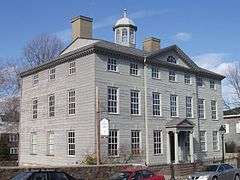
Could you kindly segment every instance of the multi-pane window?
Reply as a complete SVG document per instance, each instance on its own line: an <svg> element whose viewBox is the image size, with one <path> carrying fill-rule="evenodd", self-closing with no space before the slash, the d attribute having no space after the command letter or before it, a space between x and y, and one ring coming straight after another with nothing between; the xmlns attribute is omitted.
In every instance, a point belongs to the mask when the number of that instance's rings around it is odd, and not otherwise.
<svg viewBox="0 0 240 180"><path fill-rule="evenodd" d="M198 99L198 117L202 119L206 118L205 117L205 100L203 99Z"/></svg>
<svg viewBox="0 0 240 180"><path fill-rule="evenodd" d="M176 58L172 56L168 56L167 58L167 62L173 63L176 64L177 63Z"/></svg>
<svg viewBox="0 0 240 180"><path fill-rule="evenodd" d="M113 58L108 58L107 66L107 70L110 71L118 72L117 71L117 60Z"/></svg>
<svg viewBox="0 0 240 180"><path fill-rule="evenodd" d="M119 154L118 149L119 151L118 142L118 130L109 130L108 143L108 155L111 156L118 156L118 152Z"/></svg>
<svg viewBox="0 0 240 180"><path fill-rule="evenodd" d="M32 115L33 119L36 119L38 115L37 116L38 112L38 99L34 98L36 99L33 99L32 104L32 113L33 117Z"/></svg>
<svg viewBox="0 0 240 180"><path fill-rule="evenodd" d="M75 155L75 131L71 131L73 130L67 132L68 136L68 155L73 156Z"/></svg>
<svg viewBox="0 0 240 180"><path fill-rule="evenodd" d="M191 75L187 73L184 75L184 80L185 84L191 84Z"/></svg>
<svg viewBox="0 0 240 180"><path fill-rule="evenodd" d="M160 79L160 73L159 68L155 67L152 67L152 78L156 79Z"/></svg>
<svg viewBox="0 0 240 180"><path fill-rule="evenodd" d="M207 146L206 139L206 131L200 131L200 145L201 151L207 151L207 147L206 144Z"/></svg>
<svg viewBox="0 0 240 180"><path fill-rule="evenodd" d="M153 131L154 143L154 153L155 155L163 153L162 152L162 134L161 130L155 130Z"/></svg>
<svg viewBox="0 0 240 180"><path fill-rule="evenodd" d="M55 68L51 68L49 71L49 79L51 80L55 79L56 68L55 70Z"/></svg>
<svg viewBox="0 0 240 180"><path fill-rule="evenodd" d="M37 133L36 132L32 132L31 135L31 154L36 154L37 152Z"/></svg>
<svg viewBox="0 0 240 180"><path fill-rule="evenodd" d="M154 92L152 94L153 111L153 115L159 116L160 114L161 116L161 110L160 105L161 107L161 101L160 100L161 96L160 93Z"/></svg>
<svg viewBox="0 0 240 180"><path fill-rule="evenodd" d="M193 111L192 113L193 109L192 107L193 107L192 101L192 97L188 97L187 95L186 100L186 117L191 118L193 115Z"/></svg>
<svg viewBox="0 0 240 180"><path fill-rule="evenodd" d="M69 75L77 73L76 72L76 65L75 61L71 62L69 64Z"/></svg>
<svg viewBox="0 0 240 180"><path fill-rule="evenodd" d="M171 81L175 82L176 80L176 72L173 70L169 70L169 81Z"/></svg>
<svg viewBox="0 0 240 180"><path fill-rule="evenodd" d="M177 102L178 104L177 100L177 96L175 95L170 95L170 112L172 117L174 117L178 116L178 107Z"/></svg>
<svg viewBox="0 0 240 180"><path fill-rule="evenodd" d="M210 81L210 89L215 89L215 81L211 80Z"/></svg>
<svg viewBox="0 0 240 180"><path fill-rule="evenodd" d="M122 41L123 43L127 43L127 30L128 29L124 28L122 30Z"/></svg>
<svg viewBox="0 0 240 180"><path fill-rule="evenodd" d="M49 107L49 117L51 117L55 116L55 97L52 93L52 95L50 95L48 99Z"/></svg>
<svg viewBox="0 0 240 180"><path fill-rule="evenodd" d="M132 75L136 75L137 77L138 73L138 64L134 63L130 63L130 74Z"/></svg>
<svg viewBox="0 0 240 180"><path fill-rule="evenodd" d="M138 130L132 130L131 133L131 149L132 155L139 155L140 153L141 148L140 145L140 131Z"/></svg>
<svg viewBox="0 0 240 180"><path fill-rule="evenodd" d="M219 135L218 131L213 131L213 150L219 150Z"/></svg>
<svg viewBox="0 0 240 180"><path fill-rule="evenodd" d="M139 109L139 100L140 102L139 97L140 99L139 94L140 94L139 91L135 90L131 90L130 94L131 104L131 114L140 114Z"/></svg>
<svg viewBox="0 0 240 180"><path fill-rule="evenodd" d="M16 147L11 147L9 150L10 155L14 155L18 154L18 148Z"/></svg>
<svg viewBox="0 0 240 180"><path fill-rule="evenodd" d="M118 42L119 44L120 40L120 35L121 37L120 32L119 28L116 32L116 42Z"/></svg>
<svg viewBox="0 0 240 180"><path fill-rule="evenodd" d="M14 142L18 141L18 134L9 134L9 142Z"/></svg>
<svg viewBox="0 0 240 180"><path fill-rule="evenodd" d="M216 120L217 118L217 104L215 100L211 100L211 111L212 119Z"/></svg>
<svg viewBox="0 0 240 180"><path fill-rule="evenodd" d="M33 77L33 85L34 85L38 84L39 80L39 78L38 74L34 74Z"/></svg>
<svg viewBox="0 0 240 180"><path fill-rule="evenodd" d="M236 124L236 133L240 133L240 122L239 122L237 123Z"/></svg>
<svg viewBox="0 0 240 180"><path fill-rule="evenodd" d="M68 93L68 100L69 104L68 106L69 108L68 107L69 115L71 115L75 114L75 90L70 90Z"/></svg>
<svg viewBox="0 0 240 180"><path fill-rule="evenodd" d="M53 155L54 153L54 132L50 131L48 133L48 144L47 148L49 149L47 149L48 155Z"/></svg>
<svg viewBox="0 0 240 180"><path fill-rule="evenodd" d="M112 87L108 87L108 112L113 113L118 113L118 88Z"/></svg>
<svg viewBox="0 0 240 180"><path fill-rule="evenodd" d="M203 79L201 77L197 77L196 80L197 86L198 86L202 87L203 85Z"/></svg>
<svg viewBox="0 0 240 180"><path fill-rule="evenodd" d="M130 43L134 44L134 29L131 28L129 33L130 37Z"/></svg>

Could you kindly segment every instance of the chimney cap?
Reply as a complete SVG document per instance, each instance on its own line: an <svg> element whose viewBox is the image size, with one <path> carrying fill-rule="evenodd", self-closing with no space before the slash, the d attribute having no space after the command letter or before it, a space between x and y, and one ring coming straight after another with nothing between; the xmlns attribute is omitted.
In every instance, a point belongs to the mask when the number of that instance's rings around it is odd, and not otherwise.
<svg viewBox="0 0 240 180"><path fill-rule="evenodd" d="M81 19L86 21L93 22L93 18L85 16L80 15L80 16L73 17L71 20L71 24L72 23L77 20Z"/></svg>
<svg viewBox="0 0 240 180"><path fill-rule="evenodd" d="M144 42L151 41L159 42L160 44L160 39L155 37L148 37L144 39Z"/></svg>

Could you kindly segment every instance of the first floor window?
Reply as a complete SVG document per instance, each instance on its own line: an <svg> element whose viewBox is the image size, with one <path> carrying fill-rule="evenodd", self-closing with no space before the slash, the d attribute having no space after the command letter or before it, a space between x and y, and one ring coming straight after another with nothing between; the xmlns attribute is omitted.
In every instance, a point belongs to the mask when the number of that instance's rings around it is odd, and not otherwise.
<svg viewBox="0 0 240 180"><path fill-rule="evenodd" d="M69 75L77 73L76 72L76 65L75 61L71 62L69 64Z"/></svg>
<svg viewBox="0 0 240 180"><path fill-rule="evenodd" d="M108 112L113 113L117 113L118 109L118 88L112 87L108 87Z"/></svg>
<svg viewBox="0 0 240 180"><path fill-rule="evenodd" d="M69 110L68 108L69 112L69 115L71 115L75 114L75 90L71 90L68 92L68 96L69 106L68 104Z"/></svg>
<svg viewBox="0 0 240 180"><path fill-rule="evenodd" d="M9 150L10 155L14 155L18 154L18 148L16 147L11 147Z"/></svg>
<svg viewBox="0 0 240 180"><path fill-rule="evenodd" d="M37 116L38 110L38 99L34 98L36 99L33 99L32 104L32 115L33 119L36 119L38 115Z"/></svg>
<svg viewBox="0 0 240 180"><path fill-rule="evenodd" d="M215 120L217 119L217 110L216 101L215 100L211 100L211 109L212 119Z"/></svg>
<svg viewBox="0 0 240 180"><path fill-rule="evenodd" d="M138 64L134 63L130 63L130 74L132 75L136 75L137 77L138 73Z"/></svg>
<svg viewBox="0 0 240 180"><path fill-rule="evenodd" d="M108 155L111 156L118 156L118 130L111 130L109 131L108 144Z"/></svg>
<svg viewBox="0 0 240 180"><path fill-rule="evenodd" d="M186 100L186 117L191 118L193 116L192 109L192 97L188 97L187 95Z"/></svg>
<svg viewBox="0 0 240 180"><path fill-rule="evenodd" d="M154 153L155 155L163 153L162 152L162 147L161 149L162 145L162 134L161 130L155 130L153 131L154 141Z"/></svg>
<svg viewBox="0 0 240 180"><path fill-rule="evenodd" d="M156 67L152 67L152 78L156 79L160 79L160 72L158 68Z"/></svg>
<svg viewBox="0 0 240 180"><path fill-rule="evenodd" d="M205 117L205 103L204 99L198 99L198 116L199 118L204 119Z"/></svg>
<svg viewBox="0 0 240 180"><path fill-rule="evenodd" d="M49 105L49 117L51 117L55 116L55 97L53 94L49 96L49 103L48 101Z"/></svg>
<svg viewBox="0 0 240 180"><path fill-rule="evenodd" d="M131 133L131 149L132 155L139 155L140 153L140 131L138 130L132 130Z"/></svg>
<svg viewBox="0 0 240 180"><path fill-rule="evenodd" d="M67 132L68 136L68 155L73 156L75 155L75 131L71 131L73 130Z"/></svg>
<svg viewBox="0 0 240 180"><path fill-rule="evenodd" d="M107 70L110 71L118 72L117 71L117 60L113 58L108 58L107 66Z"/></svg>
<svg viewBox="0 0 240 180"><path fill-rule="evenodd" d="M172 117L176 117L178 114L178 109L177 100L177 96L175 95L170 95L170 112Z"/></svg>
<svg viewBox="0 0 240 180"><path fill-rule="evenodd" d="M31 135L31 154L37 154L37 133L36 132L32 132Z"/></svg>
<svg viewBox="0 0 240 180"><path fill-rule="evenodd" d="M153 103L152 101L153 105L153 115L158 116L162 115L161 114L160 109L160 102L161 104L160 99L160 93L154 92L152 94L152 99Z"/></svg>
<svg viewBox="0 0 240 180"><path fill-rule="evenodd" d="M201 151L207 151L206 142L206 131L200 131L200 145Z"/></svg>
<svg viewBox="0 0 240 180"><path fill-rule="evenodd" d="M48 133L48 155L53 155L54 153L54 132L50 131Z"/></svg>
<svg viewBox="0 0 240 180"><path fill-rule="evenodd" d="M213 150L219 150L219 136L218 131L213 131Z"/></svg>
<svg viewBox="0 0 240 180"><path fill-rule="evenodd" d="M140 99L139 94L140 94L139 91L135 90L131 90L130 94L131 104L131 114L136 115L140 114L139 111L139 97Z"/></svg>
<svg viewBox="0 0 240 180"><path fill-rule="evenodd" d="M169 81L171 81L175 82L176 80L176 72L173 70L169 70Z"/></svg>

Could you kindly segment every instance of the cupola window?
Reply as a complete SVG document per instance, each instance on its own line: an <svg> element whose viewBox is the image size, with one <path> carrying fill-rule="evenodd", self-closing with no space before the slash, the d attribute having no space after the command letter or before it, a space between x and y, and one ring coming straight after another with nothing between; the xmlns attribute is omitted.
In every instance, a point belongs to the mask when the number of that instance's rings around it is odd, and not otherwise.
<svg viewBox="0 0 240 180"><path fill-rule="evenodd" d="M127 29L125 28L123 29L122 30L122 41L123 43L127 43Z"/></svg>
<svg viewBox="0 0 240 180"><path fill-rule="evenodd" d="M130 43L134 44L134 30L132 29L130 29Z"/></svg>
<svg viewBox="0 0 240 180"><path fill-rule="evenodd" d="M119 28L116 32L116 42L120 42L120 31Z"/></svg>

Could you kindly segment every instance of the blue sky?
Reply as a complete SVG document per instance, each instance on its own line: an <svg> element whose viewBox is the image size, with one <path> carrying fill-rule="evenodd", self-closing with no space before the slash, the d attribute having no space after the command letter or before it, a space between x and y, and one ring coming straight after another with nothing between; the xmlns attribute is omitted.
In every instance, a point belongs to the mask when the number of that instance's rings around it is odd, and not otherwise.
<svg viewBox="0 0 240 180"><path fill-rule="evenodd" d="M94 37L112 41L113 37L112 26L116 20L122 16L122 11L125 7L128 11L128 16L133 19L138 27L137 38L138 47L141 48L143 39L148 36L155 36L161 39L161 46L164 47L172 44L176 44L180 47L201 66L220 73L224 73L224 70L227 65L240 60L240 0L234 0L224 1L210 0L193 1L191 0L153 1L125 0L118 1L108 0L103 1L91 0L86 1L78 0L47 0L35 1L31 0L17 1L8 0L1 2L0 11L0 20L1 24L0 33L0 56L2 59L15 59L21 55L24 44L34 37L42 33L56 34L64 40L70 39L70 20L73 16L82 15L93 17L94 21Z"/></svg>

